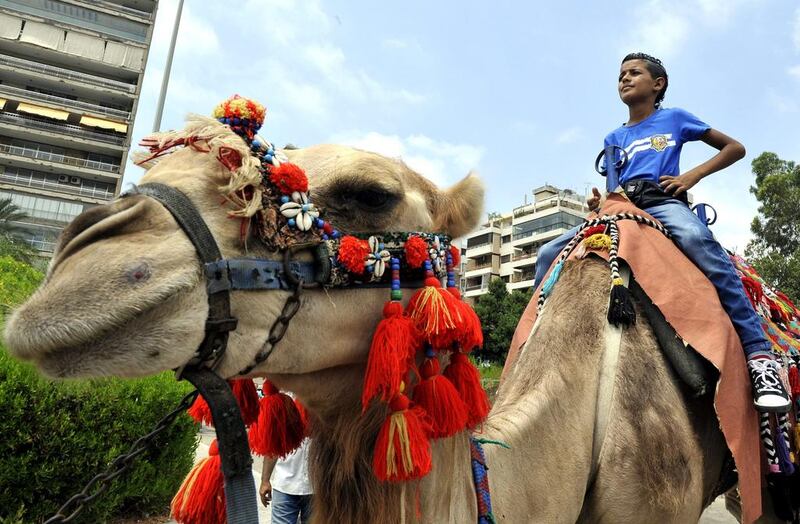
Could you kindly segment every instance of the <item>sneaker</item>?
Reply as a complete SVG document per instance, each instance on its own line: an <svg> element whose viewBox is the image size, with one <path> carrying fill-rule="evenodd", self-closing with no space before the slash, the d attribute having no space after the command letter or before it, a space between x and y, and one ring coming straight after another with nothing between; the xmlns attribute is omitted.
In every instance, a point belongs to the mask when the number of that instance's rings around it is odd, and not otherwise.
<svg viewBox="0 0 800 524"><path fill-rule="evenodd" d="M791 407L791 400L779 376L778 365L774 360L766 359L754 359L747 362L753 386L753 391L754 403L757 410L761 412L771 412L784 413L789 411Z"/></svg>

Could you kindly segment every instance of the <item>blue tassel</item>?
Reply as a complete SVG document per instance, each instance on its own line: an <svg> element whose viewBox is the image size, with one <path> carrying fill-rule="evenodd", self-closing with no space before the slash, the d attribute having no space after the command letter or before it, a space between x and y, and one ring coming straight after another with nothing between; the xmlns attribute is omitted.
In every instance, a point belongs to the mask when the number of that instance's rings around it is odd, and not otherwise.
<svg viewBox="0 0 800 524"><path fill-rule="evenodd" d="M556 265L551 272L544 284L542 288L541 295L545 297L545 298L549 296L552 290L559 278L564 262L560 260Z"/></svg>

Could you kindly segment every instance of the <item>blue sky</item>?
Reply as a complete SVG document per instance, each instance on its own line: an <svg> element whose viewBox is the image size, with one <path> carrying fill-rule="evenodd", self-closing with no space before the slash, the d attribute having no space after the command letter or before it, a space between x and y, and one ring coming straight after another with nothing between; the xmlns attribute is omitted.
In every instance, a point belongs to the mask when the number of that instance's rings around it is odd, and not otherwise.
<svg viewBox="0 0 800 524"><path fill-rule="evenodd" d="M413 168L445 187L475 168L487 184L486 211L511 211L534 188L546 183L583 191L603 183L591 166L606 133L627 119L627 110L617 97L616 80L620 59L629 51L643 51L662 57L671 79L664 105L684 108L745 144L748 154L744 160L694 187L695 200L711 202L720 212L720 221L712 228L725 246L742 250L750 237L749 226L758 204L748 191L751 181L750 160L767 149L787 159L800 160L800 6L785 0L717 0L614 2L485 2L459 1L383 3L343 1L257 0L218 2L186 0L161 129L180 127L187 112L208 114L216 103L236 92L265 103L269 113L261 134L277 144L345 143L402 158ZM161 0L134 132L134 144L151 129L178 0ZM685 146L681 166L684 171L710 157L714 151L700 143ZM137 182L143 171L128 165L125 182Z"/></svg>

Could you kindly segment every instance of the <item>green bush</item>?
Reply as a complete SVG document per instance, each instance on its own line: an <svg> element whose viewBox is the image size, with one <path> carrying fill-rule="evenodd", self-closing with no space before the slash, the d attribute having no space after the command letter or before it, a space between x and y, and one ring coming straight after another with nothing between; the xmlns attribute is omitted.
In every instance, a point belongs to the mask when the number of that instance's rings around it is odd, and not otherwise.
<svg viewBox="0 0 800 524"><path fill-rule="evenodd" d="M12 307L19 304L27 298L38 286L43 278L43 274L32 266L8 256L0 256L0 319Z"/></svg>
<svg viewBox="0 0 800 524"><path fill-rule="evenodd" d="M51 382L41 378L31 366L15 361L3 350L0 354L0 492L0 520L13 518L21 509L24 522L38 522L48 517L118 455L126 452L135 440L147 432L166 414L171 411L191 386L177 382L168 374L134 381L114 379L73 382ZM193 462L196 443L197 426L183 413L173 425L156 438L151 448L134 462L132 468L113 482L108 490L84 509L77 522L105 522L110 516L158 514L165 512L171 499Z"/></svg>

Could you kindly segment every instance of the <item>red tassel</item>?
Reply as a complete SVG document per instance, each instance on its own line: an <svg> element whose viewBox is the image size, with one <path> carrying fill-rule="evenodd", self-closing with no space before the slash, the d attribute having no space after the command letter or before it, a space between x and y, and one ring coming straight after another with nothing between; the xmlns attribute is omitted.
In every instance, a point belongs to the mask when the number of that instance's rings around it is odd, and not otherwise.
<svg viewBox="0 0 800 524"><path fill-rule="evenodd" d="M790 387L790 392L794 400L800 395L800 374L796 365L791 365L788 372Z"/></svg>
<svg viewBox="0 0 800 524"><path fill-rule="evenodd" d="M490 410L490 404L485 391L481 385L479 372L464 354L460 352L455 352L451 355L448 367L444 370L443 375L452 383L467 407L467 417L466 428L472 428L484 421Z"/></svg>
<svg viewBox="0 0 800 524"><path fill-rule="evenodd" d="M388 402L399 393L401 383L408 369L413 365L414 355L419 347L421 335L417 330L412 320L403 315L403 307L401 303L396 301L390 301L385 304L383 311L384 318L378 325L374 333L369 354L362 395L362 407L365 411L373 398L377 397L383 402Z"/></svg>
<svg viewBox="0 0 800 524"><path fill-rule="evenodd" d="M189 473L171 503L171 512L174 519L181 524L222 524L226 522L226 511L224 489L224 480L221 468L221 460L218 453L217 442L215 438L209 449L209 456L196 464Z"/></svg>
<svg viewBox="0 0 800 524"><path fill-rule="evenodd" d="M430 436L434 438L443 438L452 436L461 431L466 427L468 415L468 409L451 382L439 373L440 368L438 359L434 357L425 360L420 368L420 372L422 379L414 389L413 399L416 405L420 407L430 416L432 428Z"/></svg>
<svg viewBox="0 0 800 524"><path fill-rule="evenodd" d="M434 277L428 277L425 281L425 286L414 294L407 305L406 312L413 320L417 328L428 337L451 337L447 330L455 330L460 322L458 307L452 294L443 289L439 280ZM438 345L442 340L437 340L437 347L445 347Z"/></svg>
<svg viewBox="0 0 800 524"><path fill-rule="evenodd" d="M338 263L348 271L355 274L362 274L365 269L365 263L370 252L369 245L367 241L350 236L346 236L341 239L337 257Z"/></svg>
<svg viewBox="0 0 800 524"><path fill-rule="evenodd" d="M206 425L213 426L213 421L211 412L209 407L202 395L198 395L192 405L187 411L190 417L198 423L205 423Z"/></svg>
<svg viewBox="0 0 800 524"><path fill-rule="evenodd" d="M410 268L420 268L429 257L428 244L424 239L418 236L410 236L406 241L404 249L406 262Z"/></svg>
<svg viewBox="0 0 800 524"><path fill-rule="evenodd" d="M430 442L428 441L429 423L424 412L418 407L410 407L409 399L401 393L395 396L390 405L392 412L382 425L375 445L373 461L373 469L378 479L383 481L398 482L419 479L427 475L431 468Z"/></svg>
<svg viewBox="0 0 800 524"><path fill-rule="evenodd" d="M471 352L475 347L479 348L483 346L483 333L480 319L470 305L462 300L459 289L455 287L451 287L447 289L455 298L461 320L461 325L457 335L456 340L465 352ZM448 347L446 346L437 346L440 347Z"/></svg>
<svg viewBox="0 0 800 524"><path fill-rule="evenodd" d="M305 436L303 423L299 412L292 398L285 394L278 391L269 381L265 381L262 390L265 394L260 401L260 407L258 419L251 426L249 434L249 441L251 449L255 454L270 457L285 457L299 446Z"/></svg>
<svg viewBox="0 0 800 524"><path fill-rule="evenodd" d="M255 422L258 417L259 411L259 399L256 387L251 379L235 379L230 381L233 393L242 414L245 426L249 426Z"/></svg>

